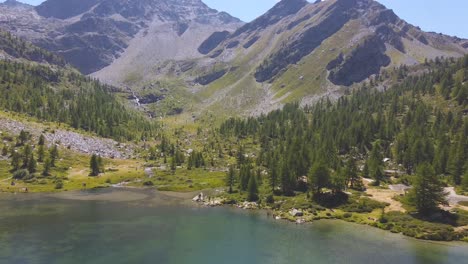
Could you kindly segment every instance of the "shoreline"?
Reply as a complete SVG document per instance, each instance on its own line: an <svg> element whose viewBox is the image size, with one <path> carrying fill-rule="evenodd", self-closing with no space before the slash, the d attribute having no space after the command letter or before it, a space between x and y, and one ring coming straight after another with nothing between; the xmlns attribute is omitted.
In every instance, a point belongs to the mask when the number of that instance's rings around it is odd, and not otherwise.
<svg viewBox="0 0 468 264"><path fill-rule="evenodd" d="M411 238L421 241L458 243L467 244L468 240L466 236L462 239L456 240L427 239L415 236L408 235L403 232L394 232L385 228L379 224L379 219L375 217L381 210L377 209L370 213L349 213L341 210L327 209L320 213L315 215L310 213L310 211L291 208L291 210L280 210L274 209L270 206L266 206L262 203L260 204L247 202L227 203L229 201L224 197L220 196L219 189L207 189L199 191L186 192L168 191L160 191L152 187L111 187L79 190L52 192L20 193L10 193L6 192L2 193L3 198L10 195L16 197L31 197L35 195L42 195L53 198L78 201L92 201L115 202L119 203L126 202L134 203L147 200L157 205L183 205L193 207L205 207L203 208L218 207L231 208L240 211L254 211L264 213L268 219L298 225L310 224L322 220L340 220L347 223L352 223L379 229L390 233L399 234L407 238ZM204 200L202 201L194 201L194 197L201 193L209 194L212 199L208 202ZM291 215L295 209L298 212L303 212L295 216ZM452 226L452 233L461 233L455 231L455 227Z"/></svg>

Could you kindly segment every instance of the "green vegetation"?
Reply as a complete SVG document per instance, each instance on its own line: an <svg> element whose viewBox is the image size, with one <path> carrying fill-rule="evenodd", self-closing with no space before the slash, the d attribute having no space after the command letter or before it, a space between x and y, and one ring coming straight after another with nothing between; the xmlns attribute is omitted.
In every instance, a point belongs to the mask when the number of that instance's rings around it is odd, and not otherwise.
<svg viewBox="0 0 468 264"><path fill-rule="evenodd" d="M63 67L67 65L64 59L48 51L39 48L29 43L24 41L8 32L0 30L0 49L12 57L18 59L24 59L28 61L32 61L40 63L47 63L58 66Z"/></svg>
<svg viewBox="0 0 468 264"><path fill-rule="evenodd" d="M427 164L422 164L418 166L415 180L414 181L414 187L410 193L410 198L420 213L425 215L430 214L438 210L440 205L447 205L446 194L444 190L443 185L440 180L436 175L434 170L431 165Z"/></svg>
<svg viewBox="0 0 468 264"><path fill-rule="evenodd" d="M104 172L104 167L102 157L95 154L94 153L91 157L90 164L90 169L91 171L90 176L97 176L101 173Z"/></svg>
<svg viewBox="0 0 468 264"><path fill-rule="evenodd" d="M157 125L140 114L125 107L112 93L114 88L103 84L70 70L54 70L47 66L5 61L0 61L0 91L2 95L0 99L0 109L22 113L32 116L42 121L53 121L59 123L66 123L74 128L96 133L101 136L114 138L118 140L138 140L154 136L157 131Z"/></svg>
<svg viewBox="0 0 468 264"><path fill-rule="evenodd" d="M433 71L424 74L412 75L407 67L398 68L371 81L371 87L390 78L397 78L397 84L384 92L378 92L366 85L360 89L342 98L335 104L325 100L311 107L300 108L297 104L288 104L284 108L256 118L241 119L231 118L221 125L219 132L227 141L238 142L237 161L239 191L227 196L228 201L251 200L252 191L246 184L255 171L266 171L259 183L267 182L259 187L259 197L267 199L273 208L280 206L281 212L293 208L273 201L293 200L306 194L307 199L301 199L300 206L306 208L321 206L349 213L374 214L375 207L366 208L367 198L358 198L345 194L343 190L363 191L362 177L370 177L377 186L397 181L399 177L408 184L413 184L414 188L405 199L414 215L406 215L402 218L394 217L394 221L409 222L408 218L415 218L410 223L422 228L411 236L432 239L462 239L463 235L451 228L463 225L464 213L460 211L454 214L438 210L438 205L445 203L444 184L459 186L467 180L463 177L468 169L466 162L468 155L468 120L464 113L468 102L464 96L467 89L468 56L459 60L438 60L426 63ZM409 230L404 223L393 223L399 225L398 230ZM380 214L383 223L388 221L387 215ZM245 155L246 151L244 144L249 144L249 155ZM400 172L389 175L384 171L389 170ZM331 217L337 217L340 213L330 213ZM392 229L387 225L381 224L381 228ZM362 171L358 171L357 164L361 164ZM430 220L441 214L437 221ZM348 213L346 219L354 219ZM458 221L448 221L455 217Z"/></svg>

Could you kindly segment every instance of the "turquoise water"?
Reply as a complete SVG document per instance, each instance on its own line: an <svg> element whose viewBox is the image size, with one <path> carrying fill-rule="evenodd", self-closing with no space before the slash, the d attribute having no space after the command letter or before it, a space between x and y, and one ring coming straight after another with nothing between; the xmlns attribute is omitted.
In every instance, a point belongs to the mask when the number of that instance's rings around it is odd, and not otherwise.
<svg viewBox="0 0 468 264"><path fill-rule="evenodd" d="M195 264L226 263L419 263L466 263L468 256L468 245L453 243L433 243L414 240L369 227L335 221L323 221L306 225L297 225L269 219L261 212L248 212L230 208L195 208L181 204L176 200L153 192L137 193L128 191L108 190L103 193L88 193L66 196L60 198L42 195L0 195L0 263L97 263L188 263ZM126 201L117 197L132 197Z"/></svg>

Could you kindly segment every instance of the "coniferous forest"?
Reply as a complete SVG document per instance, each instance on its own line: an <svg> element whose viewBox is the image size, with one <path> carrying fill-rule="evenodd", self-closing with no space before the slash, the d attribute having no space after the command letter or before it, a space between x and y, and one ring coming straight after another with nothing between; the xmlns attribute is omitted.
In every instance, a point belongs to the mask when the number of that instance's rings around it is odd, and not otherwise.
<svg viewBox="0 0 468 264"><path fill-rule="evenodd" d="M242 144L243 139L252 138L259 144L260 148L254 159L238 158L240 175L246 163L254 171L254 166L267 169L271 191L286 195L294 195L294 192L308 189L301 182L302 176L308 176L309 186L313 192L319 193L323 187L339 192L351 187L358 189L362 188L361 176L372 179L377 186L388 180L390 176L397 176L402 183L409 185L418 180L416 176L419 166L429 166L438 182L468 188L468 120L467 116L468 94L468 57L457 60L442 60L428 61L423 68L416 69L426 73L417 75L406 67L401 67L376 78L359 89L333 103L326 99L313 106L302 108L297 104L288 104L284 108L259 117L246 119L232 118L223 123L220 128L220 132L225 138L234 137ZM397 84L380 92L376 87L383 86L385 79L397 78ZM244 180L240 177L240 188L246 190L248 179ZM387 163L393 161L393 166Z"/></svg>
<svg viewBox="0 0 468 264"><path fill-rule="evenodd" d="M9 111L23 113L43 121L50 121L67 124L75 128L95 133L100 136L114 138L118 140L139 140L156 135L157 127L156 123L146 118L141 114L126 107L112 92L113 88L77 73L72 70L56 69L46 66L7 61L0 61L0 91L2 95L0 99L0 108Z"/></svg>

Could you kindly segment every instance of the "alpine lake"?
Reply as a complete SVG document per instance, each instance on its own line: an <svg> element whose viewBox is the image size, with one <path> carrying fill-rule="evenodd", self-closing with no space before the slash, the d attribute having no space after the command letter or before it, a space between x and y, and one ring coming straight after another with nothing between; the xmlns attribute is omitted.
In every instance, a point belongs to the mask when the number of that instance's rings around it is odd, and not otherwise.
<svg viewBox="0 0 468 264"><path fill-rule="evenodd" d="M149 190L125 189L104 189L100 190L49 194L0 194L0 263L17 264L63 264L82 263L101 264L134 263L176 264L247 263L347 263L400 263L465 263L468 259L468 243L439 243L416 240L374 228L335 220L319 221L309 224L300 225L268 218L264 211L247 211L231 207L206 208L195 206L188 198Z"/></svg>

